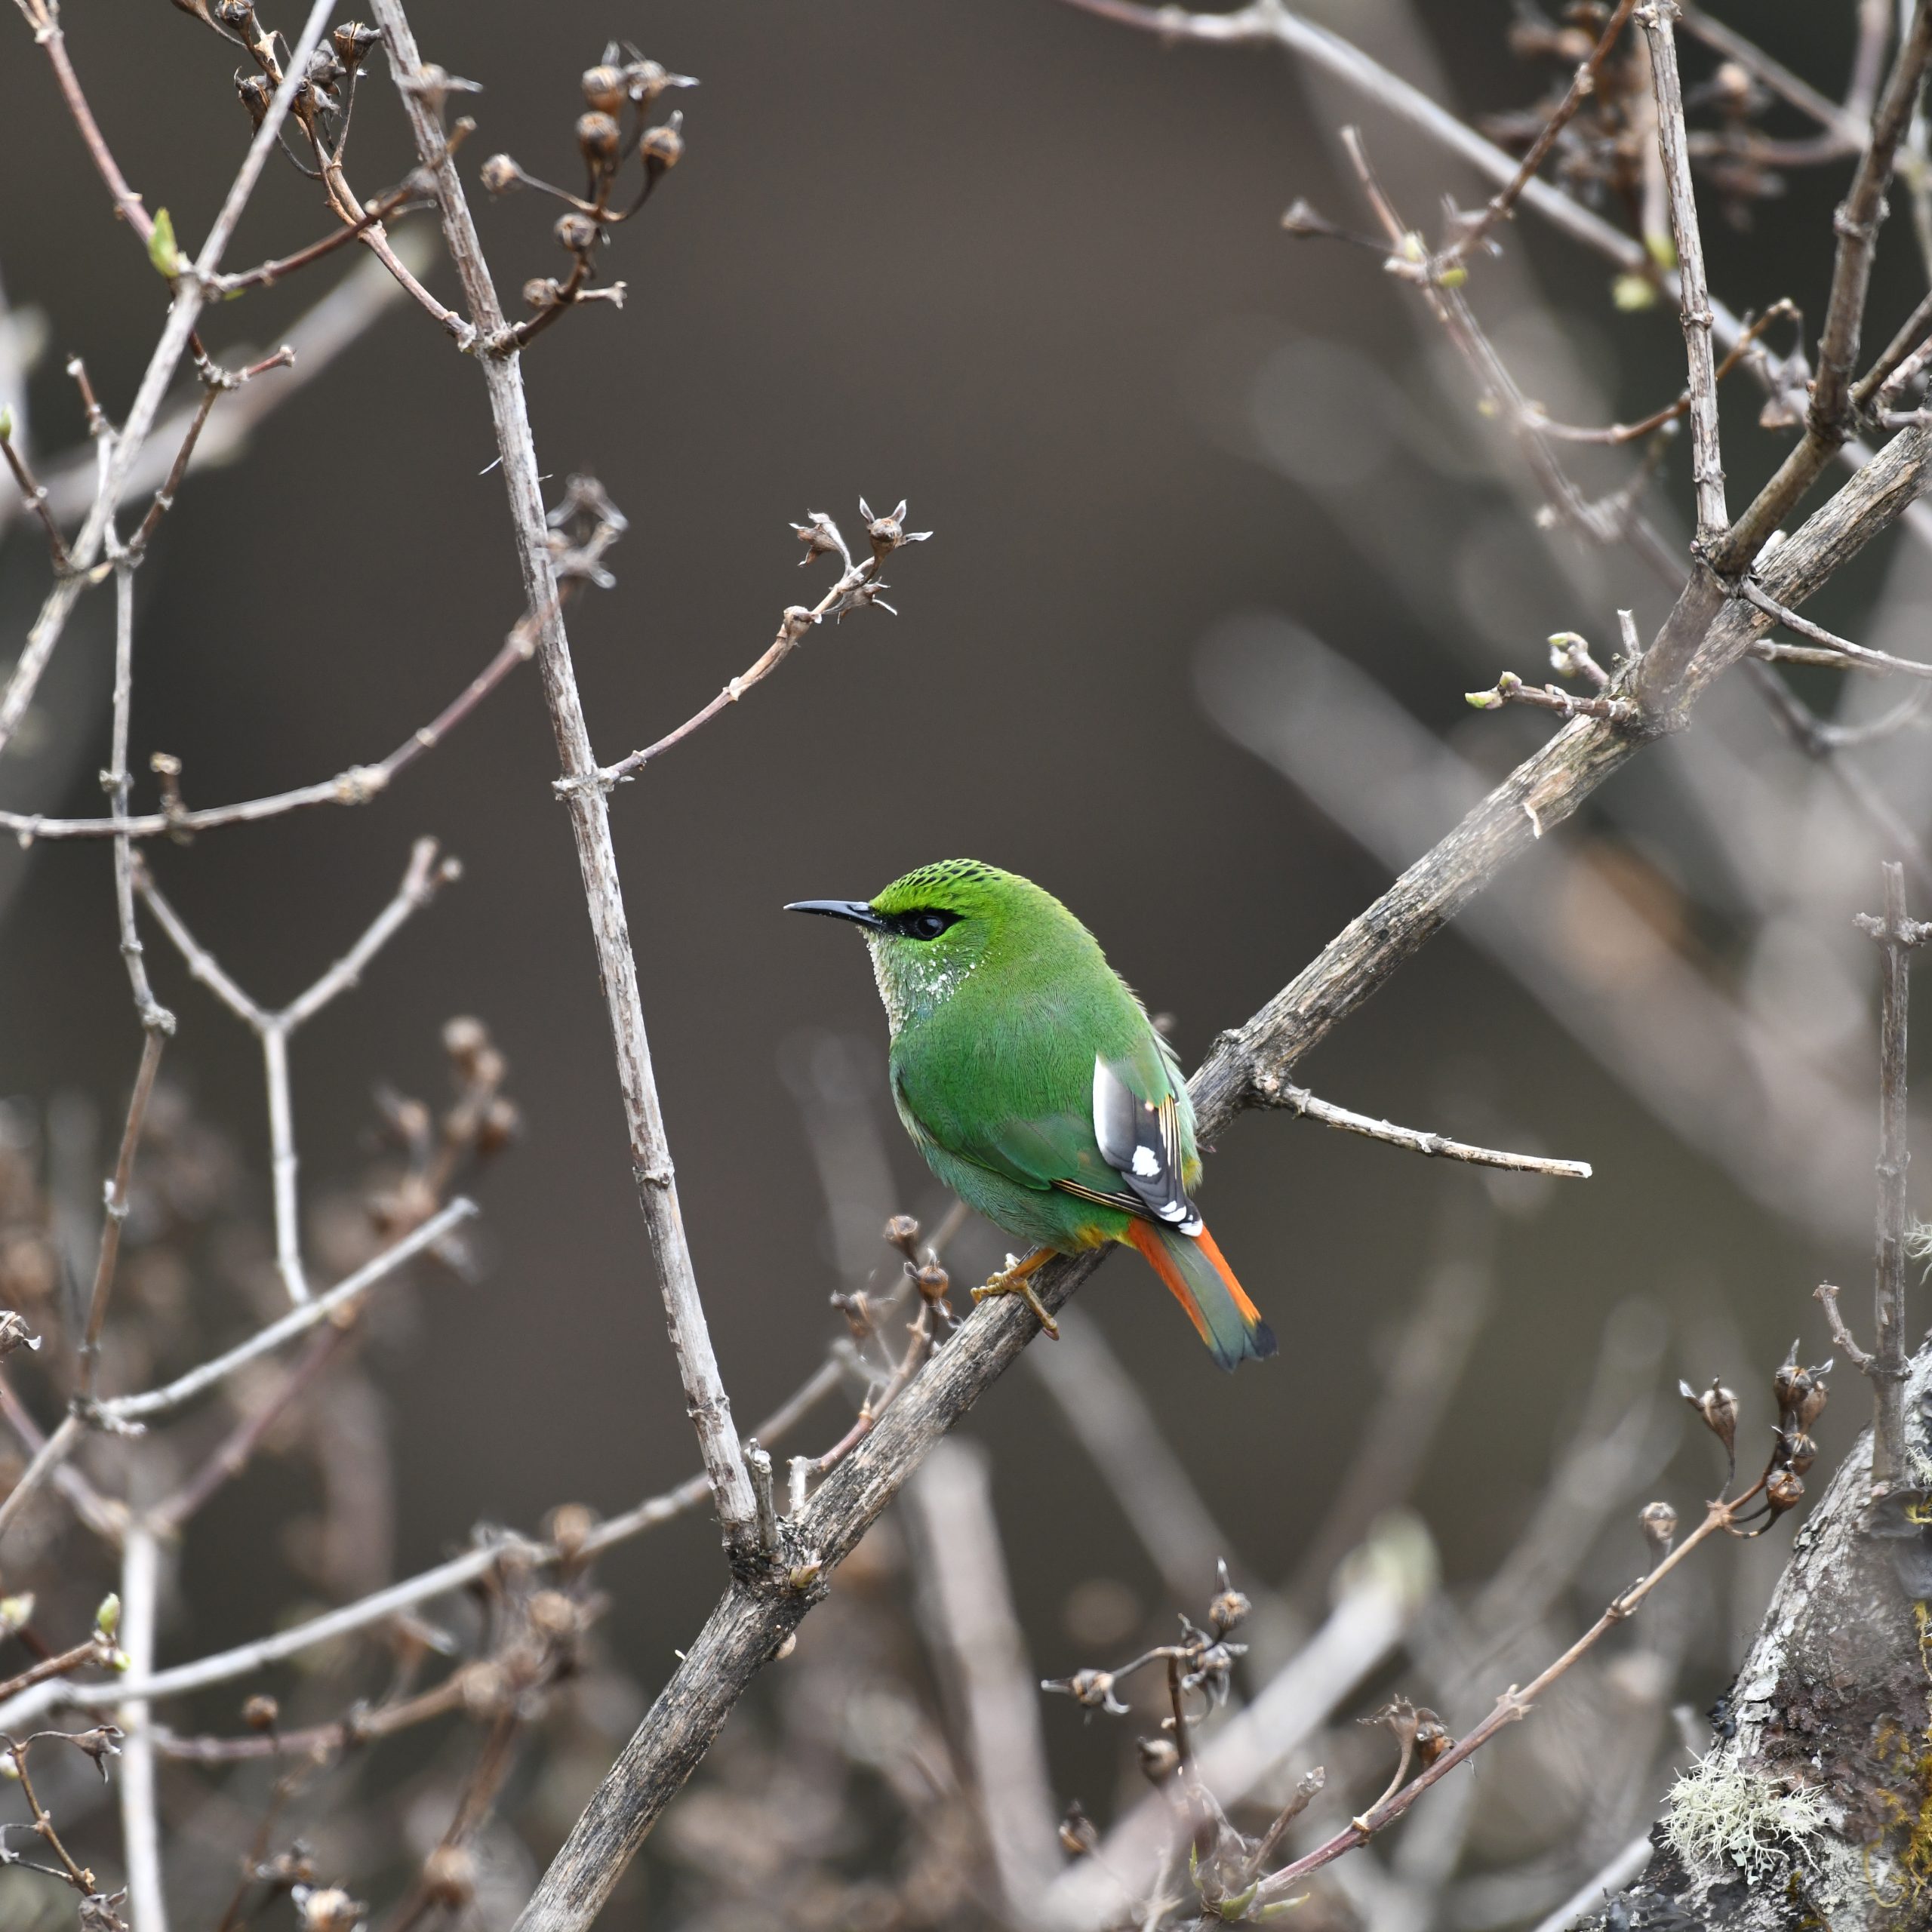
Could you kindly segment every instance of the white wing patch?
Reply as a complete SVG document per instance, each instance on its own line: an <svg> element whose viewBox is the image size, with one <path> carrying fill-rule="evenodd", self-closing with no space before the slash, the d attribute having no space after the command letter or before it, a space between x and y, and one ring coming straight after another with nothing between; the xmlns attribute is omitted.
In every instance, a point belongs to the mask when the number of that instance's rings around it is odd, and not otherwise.
<svg viewBox="0 0 1932 1932"><path fill-rule="evenodd" d="M1093 1083L1093 1113L1096 1140L1104 1159L1121 1174L1124 1184L1152 1217L1188 1235L1198 1235L1204 1224L1187 1197L1181 1177L1182 1152L1178 1105L1171 1094L1159 1103L1142 1102L1104 1060L1097 1055Z"/></svg>

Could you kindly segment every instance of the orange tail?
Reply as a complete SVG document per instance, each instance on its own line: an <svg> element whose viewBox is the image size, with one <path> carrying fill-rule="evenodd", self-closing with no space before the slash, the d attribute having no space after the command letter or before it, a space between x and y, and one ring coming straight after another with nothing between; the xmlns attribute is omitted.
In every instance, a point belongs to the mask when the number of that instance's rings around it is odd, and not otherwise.
<svg viewBox="0 0 1932 1932"><path fill-rule="evenodd" d="M1243 1358L1264 1358L1276 1352L1277 1340L1204 1227L1196 1236L1185 1235L1172 1229L1137 1218L1130 1223L1128 1238L1141 1253L1188 1314L1197 1331L1223 1367L1231 1370Z"/></svg>

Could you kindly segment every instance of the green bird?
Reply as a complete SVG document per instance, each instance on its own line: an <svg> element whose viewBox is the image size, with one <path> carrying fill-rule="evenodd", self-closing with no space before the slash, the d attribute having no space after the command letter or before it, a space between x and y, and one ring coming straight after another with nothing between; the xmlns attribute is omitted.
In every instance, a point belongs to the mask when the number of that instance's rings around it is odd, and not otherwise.
<svg viewBox="0 0 1932 1932"><path fill-rule="evenodd" d="M1029 880L976 861L955 859L909 872L868 901L807 900L785 909L842 918L863 929L890 1026L891 1089L901 1121L934 1174L973 1208L1034 1251L975 1293L1021 1293L1051 1334L1055 1330L1027 1278L1049 1257L1117 1242L1137 1247L1175 1296L1222 1367L1274 1354L1277 1342L1211 1237L1190 1196L1200 1175L1192 1104L1176 1058L1091 934L1058 900Z"/></svg>

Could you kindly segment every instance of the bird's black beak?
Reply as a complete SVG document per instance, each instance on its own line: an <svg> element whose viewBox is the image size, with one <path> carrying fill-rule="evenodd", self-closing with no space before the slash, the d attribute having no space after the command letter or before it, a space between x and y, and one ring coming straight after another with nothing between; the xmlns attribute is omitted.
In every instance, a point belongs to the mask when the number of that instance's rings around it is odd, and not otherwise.
<svg viewBox="0 0 1932 1932"><path fill-rule="evenodd" d="M888 921L867 903L823 900L792 903L784 907L784 910L820 915L844 920L874 931L886 931Z"/></svg>

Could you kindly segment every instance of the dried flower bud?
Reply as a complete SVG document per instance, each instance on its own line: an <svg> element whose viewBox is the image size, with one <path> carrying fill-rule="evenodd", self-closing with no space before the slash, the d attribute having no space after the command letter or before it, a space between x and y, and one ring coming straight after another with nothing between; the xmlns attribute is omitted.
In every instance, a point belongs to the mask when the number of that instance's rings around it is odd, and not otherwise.
<svg viewBox="0 0 1932 1932"><path fill-rule="evenodd" d="M1802 1477L1814 1463L1817 1451L1816 1442L1809 1435L1801 1432L1781 1432L1774 1457L1780 1468L1789 1472L1794 1477Z"/></svg>
<svg viewBox="0 0 1932 1932"><path fill-rule="evenodd" d="M1069 1855L1076 1857L1091 1855L1098 1850L1100 1838L1095 1826L1077 1801L1070 1804L1057 1829L1060 1842Z"/></svg>
<svg viewBox="0 0 1932 1932"><path fill-rule="evenodd" d="M298 1886L290 1895L300 1915L301 1932L355 1932L366 1917L367 1906L339 1887L315 1889Z"/></svg>
<svg viewBox="0 0 1932 1932"><path fill-rule="evenodd" d="M673 122L648 129L640 143L640 150L647 168L654 171L666 171L675 166L681 158L685 143L675 118Z"/></svg>
<svg viewBox="0 0 1932 1932"><path fill-rule="evenodd" d="M1420 1721L1420 1713L1407 1697L1398 1694L1375 1712L1357 1721L1364 1725L1383 1727L1389 1730L1399 1743L1414 1744Z"/></svg>
<svg viewBox="0 0 1932 1932"><path fill-rule="evenodd" d="M631 100L641 108L648 109L662 93L669 88L689 88L699 85L693 77L669 72L656 60L645 59L632 62L625 70L626 88Z"/></svg>
<svg viewBox="0 0 1932 1932"><path fill-rule="evenodd" d="M1700 1394L1693 1390L1687 1383L1680 1380L1680 1392L1685 1400L1698 1412L1707 1428L1724 1444L1728 1454L1734 1455L1739 1404L1736 1395L1714 1379L1709 1389Z"/></svg>
<svg viewBox="0 0 1932 1932"><path fill-rule="evenodd" d="M335 52L346 71L352 74L382 38L380 29L352 20L334 28L331 38Z"/></svg>
<svg viewBox="0 0 1932 1932"><path fill-rule="evenodd" d="M500 1152L515 1139L521 1127L521 1114L515 1102L500 1095L491 1100L478 1124L474 1142L478 1155L486 1157Z"/></svg>
<svg viewBox="0 0 1932 1932"><path fill-rule="evenodd" d="M479 179L485 190L493 195L501 195L519 185L522 178L519 166L507 153L498 152L485 159L479 171Z"/></svg>
<svg viewBox="0 0 1932 1932"><path fill-rule="evenodd" d="M1802 1497L1805 1488L1800 1477L1787 1469L1775 1472L1767 1480L1764 1493L1774 1518L1794 1506Z"/></svg>
<svg viewBox="0 0 1932 1932"><path fill-rule="evenodd" d="M1822 1411L1826 1400L1824 1379L1834 1365L1829 1360L1813 1368L1801 1365L1798 1355L1798 1343L1795 1341L1786 1359L1774 1376L1774 1386L1783 1426L1806 1430Z"/></svg>
<svg viewBox="0 0 1932 1932"><path fill-rule="evenodd" d="M256 27L254 0L217 0L212 11L215 20L220 25L245 35L252 35Z"/></svg>
<svg viewBox="0 0 1932 1932"><path fill-rule="evenodd" d="M1154 1784L1161 1784L1172 1777L1179 1764L1179 1751L1174 1740L1164 1736L1145 1737L1137 1741L1140 1767L1144 1776Z"/></svg>
<svg viewBox="0 0 1932 1932"><path fill-rule="evenodd" d="M467 1069L491 1044L488 1027L478 1019L469 1016L457 1016L446 1022L441 1031L441 1042L445 1053L460 1066Z"/></svg>
<svg viewBox="0 0 1932 1932"><path fill-rule="evenodd" d="M110 1780L106 1760L121 1755L120 1747L125 1734L119 1727L109 1723L83 1733L69 1734L67 1742L91 1760L105 1785Z"/></svg>
<svg viewBox="0 0 1932 1932"><path fill-rule="evenodd" d="M21 1315L14 1309L0 1309L0 1361L23 1346L35 1351L42 1346L41 1338L32 1332Z"/></svg>
<svg viewBox="0 0 1932 1932"><path fill-rule="evenodd" d="M595 168L607 168L615 162L620 149L620 132L616 119L607 112L591 111L579 117L575 130L577 142L586 163Z"/></svg>
<svg viewBox="0 0 1932 1932"><path fill-rule="evenodd" d="M1251 1600L1232 1585L1227 1564L1224 1560L1217 1564L1219 1591L1209 1607L1210 1623L1217 1635L1225 1636L1245 1620L1251 1609Z"/></svg>
<svg viewBox="0 0 1932 1932"><path fill-rule="evenodd" d="M1115 1677L1112 1672L1098 1669L1084 1669L1065 1679L1045 1681L1041 1688L1069 1695L1084 1708L1103 1709L1114 1715L1125 1715L1128 1707L1115 1697Z"/></svg>
<svg viewBox="0 0 1932 1932"><path fill-rule="evenodd" d="M1646 1539L1660 1552L1667 1551L1674 1540L1678 1521L1676 1511L1668 1502L1659 1500L1647 1504L1639 1514L1639 1523Z"/></svg>
<svg viewBox="0 0 1932 1932"><path fill-rule="evenodd" d="M911 1257L919 1235L921 1225L915 1217L896 1214L889 1219L884 1229L883 1238L886 1243Z"/></svg>
<svg viewBox="0 0 1932 1932"><path fill-rule="evenodd" d="M1414 1738L1414 1749L1423 1767L1432 1764L1454 1746L1454 1740L1437 1715L1427 1707L1421 1707L1416 1713L1417 1721Z"/></svg>
<svg viewBox="0 0 1932 1932"><path fill-rule="evenodd" d="M614 116L620 111L626 98L626 75L625 70L611 64L600 63L586 70L580 78L584 97L590 108Z"/></svg>
<svg viewBox="0 0 1932 1932"><path fill-rule="evenodd" d="M561 291L556 281L549 278L533 278L524 284L522 294L526 306L540 312L555 307L561 299Z"/></svg>
<svg viewBox="0 0 1932 1932"><path fill-rule="evenodd" d="M583 1625L583 1612L579 1604L561 1591L546 1590L537 1593L531 1598L527 1611L532 1627L541 1635L553 1642L561 1642L577 1635Z"/></svg>
<svg viewBox="0 0 1932 1932"><path fill-rule="evenodd" d="M1798 1378L1803 1372L1798 1361L1799 1340L1795 1338L1785 1360L1774 1376L1774 1393L1777 1406L1781 1413L1787 1412L1792 1407L1794 1392Z"/></svg>
<svg viewBox="0 0 1932 1932"><path fill-rule="evenodd" d="M449 1909L460 1909L469 1904L475 1893L475 1866L472 1853L460 1844L446 1844L435 1846L424 1862L422 1875L423 1894L430 1902Z"/></svg>
<svg viewBox="0 0 1932 1932"><path fill-rule="evenodd" d="M240 76L235 82L237 95L248 113L254 128L260 129L272 100L272 91L264 75L256 73Z"/></svg>
<svg viewBox="0 0 1932 1932"><path fill-rule="evenodd" d="M587 1506L578 1504L561 1505L552 1512L548 1525L549 1539L565 1561L573 1561L580 1557L597 1521L595 1513Z"/></svg>
<svg viewBox="0 0 1932 1932"><path fill-rule="evenodd" d="M559 217L554 230L558 242L566 250L577 255L586 253L596 245L601 230L595 220L573 210Z"/></svg>
<svg viewBox="0 0 1932 1932"><path fill-rule="evenodd" d="M511 1689L505 1672L494 1664L479 1661L465 1666L460 1672L460 1693L464 1709L472 1720L487 1720L499 1715L506 1707Z"/></svg>
<svg viewBox="0 0 1932 1932"><path fill-rule="evenodd" d="M251 1730L265 1733L275 1728L279 1721L279 1705L274 1697L263 1694L249 1697L245 1703L242 1712L243 1721Z"/></svg>

